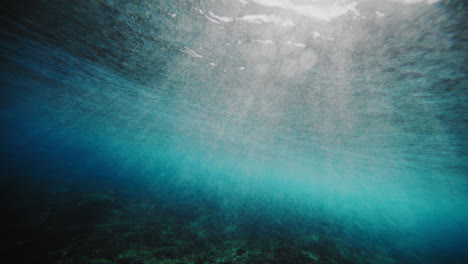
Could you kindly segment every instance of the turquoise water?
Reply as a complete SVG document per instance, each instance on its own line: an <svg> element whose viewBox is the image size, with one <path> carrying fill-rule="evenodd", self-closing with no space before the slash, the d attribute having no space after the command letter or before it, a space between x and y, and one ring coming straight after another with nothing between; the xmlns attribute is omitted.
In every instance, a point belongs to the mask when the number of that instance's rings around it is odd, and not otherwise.
<svg viewBox="0 0 468 264"><path fill-rule="evenodd" d="M265 1L261 0L229 1L64 1L4 2L2 12L1 132L3 231L2 247L19 262L68 263L464 263L468 258L467 99L467 8L463 1Z"/></svg>

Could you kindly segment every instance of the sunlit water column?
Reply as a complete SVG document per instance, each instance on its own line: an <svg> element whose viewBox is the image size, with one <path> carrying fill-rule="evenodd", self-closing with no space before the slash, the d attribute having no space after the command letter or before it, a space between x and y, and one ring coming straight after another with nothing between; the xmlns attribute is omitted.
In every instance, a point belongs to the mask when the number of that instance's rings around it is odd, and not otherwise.
<svg viewBox="0 0 468 264"><path fill-rule="evenodd" d="M193 77L192 83L178 93L174 102L190 120L181 119L176 129L193 142L191 155L198 153L213 157L206 167L224 172L229 171L243 172L235 176L258 182L278 182L291 192L300 194L305 204L321 205L351 222L358 219L382 229L393 228L418 235L421 240L427 240L430 236L446 232L456 237L466 231L466 194L464 140L463 110L467 107L456 97L467 97L459 85L446 85L450 79L462 80L465 74L461 67L465 51L456 48L461 39L457 39L458 25L449 7L433 1L269 1L253 0L218 4L206 0L192 10L207 20L182 51L187 56L174 63L172 72L177 76ZM187 150L187 146L176 140L175 145Z"/></svg>

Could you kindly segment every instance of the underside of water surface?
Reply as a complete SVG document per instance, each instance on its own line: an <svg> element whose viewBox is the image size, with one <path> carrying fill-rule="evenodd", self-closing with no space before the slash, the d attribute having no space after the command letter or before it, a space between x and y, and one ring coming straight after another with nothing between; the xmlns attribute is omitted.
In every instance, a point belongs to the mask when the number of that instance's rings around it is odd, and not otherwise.
<svg viewBox="0 0 468 264"><path fill-rule="evenodd" d="M1 244L2 256L17 263L98 264L209 264L306 264L411 264L468 263L468 7L463 0L149 0L23 1L4 0L1 4L0 174Z"/></svg>

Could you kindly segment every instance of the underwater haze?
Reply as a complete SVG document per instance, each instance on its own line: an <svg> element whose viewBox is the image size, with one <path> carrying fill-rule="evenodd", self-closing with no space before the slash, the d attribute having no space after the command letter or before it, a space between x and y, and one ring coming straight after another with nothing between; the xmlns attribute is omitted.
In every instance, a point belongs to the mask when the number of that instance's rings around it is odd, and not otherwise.
<svg viewBox="0 0 468 264"><path fill-rule="evenodd" d="M100 0L71 1L54 0L22 1L6 0L1 2L1 30L0 163L1 245L3 256L19 263L97 264L124 263L164 264L304 264L409 264L468 263L468 5L462 0Z"/></svg>

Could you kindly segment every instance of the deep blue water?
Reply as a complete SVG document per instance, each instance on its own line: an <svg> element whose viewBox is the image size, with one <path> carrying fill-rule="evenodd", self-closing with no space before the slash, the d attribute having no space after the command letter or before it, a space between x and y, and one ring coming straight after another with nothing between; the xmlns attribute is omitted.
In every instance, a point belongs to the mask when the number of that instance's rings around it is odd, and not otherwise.
<svg viewBox="0 0 468 264"><path fill-rule="evenodd" d="M2 6L2 40L0 118L2 125L0 147L1 162L2 250L22 263L399 263L466 263L468 256L468 150L467 5L462 1L407 1L403 0L349 1L180 0L176 1L3 1Z"/></svg>

